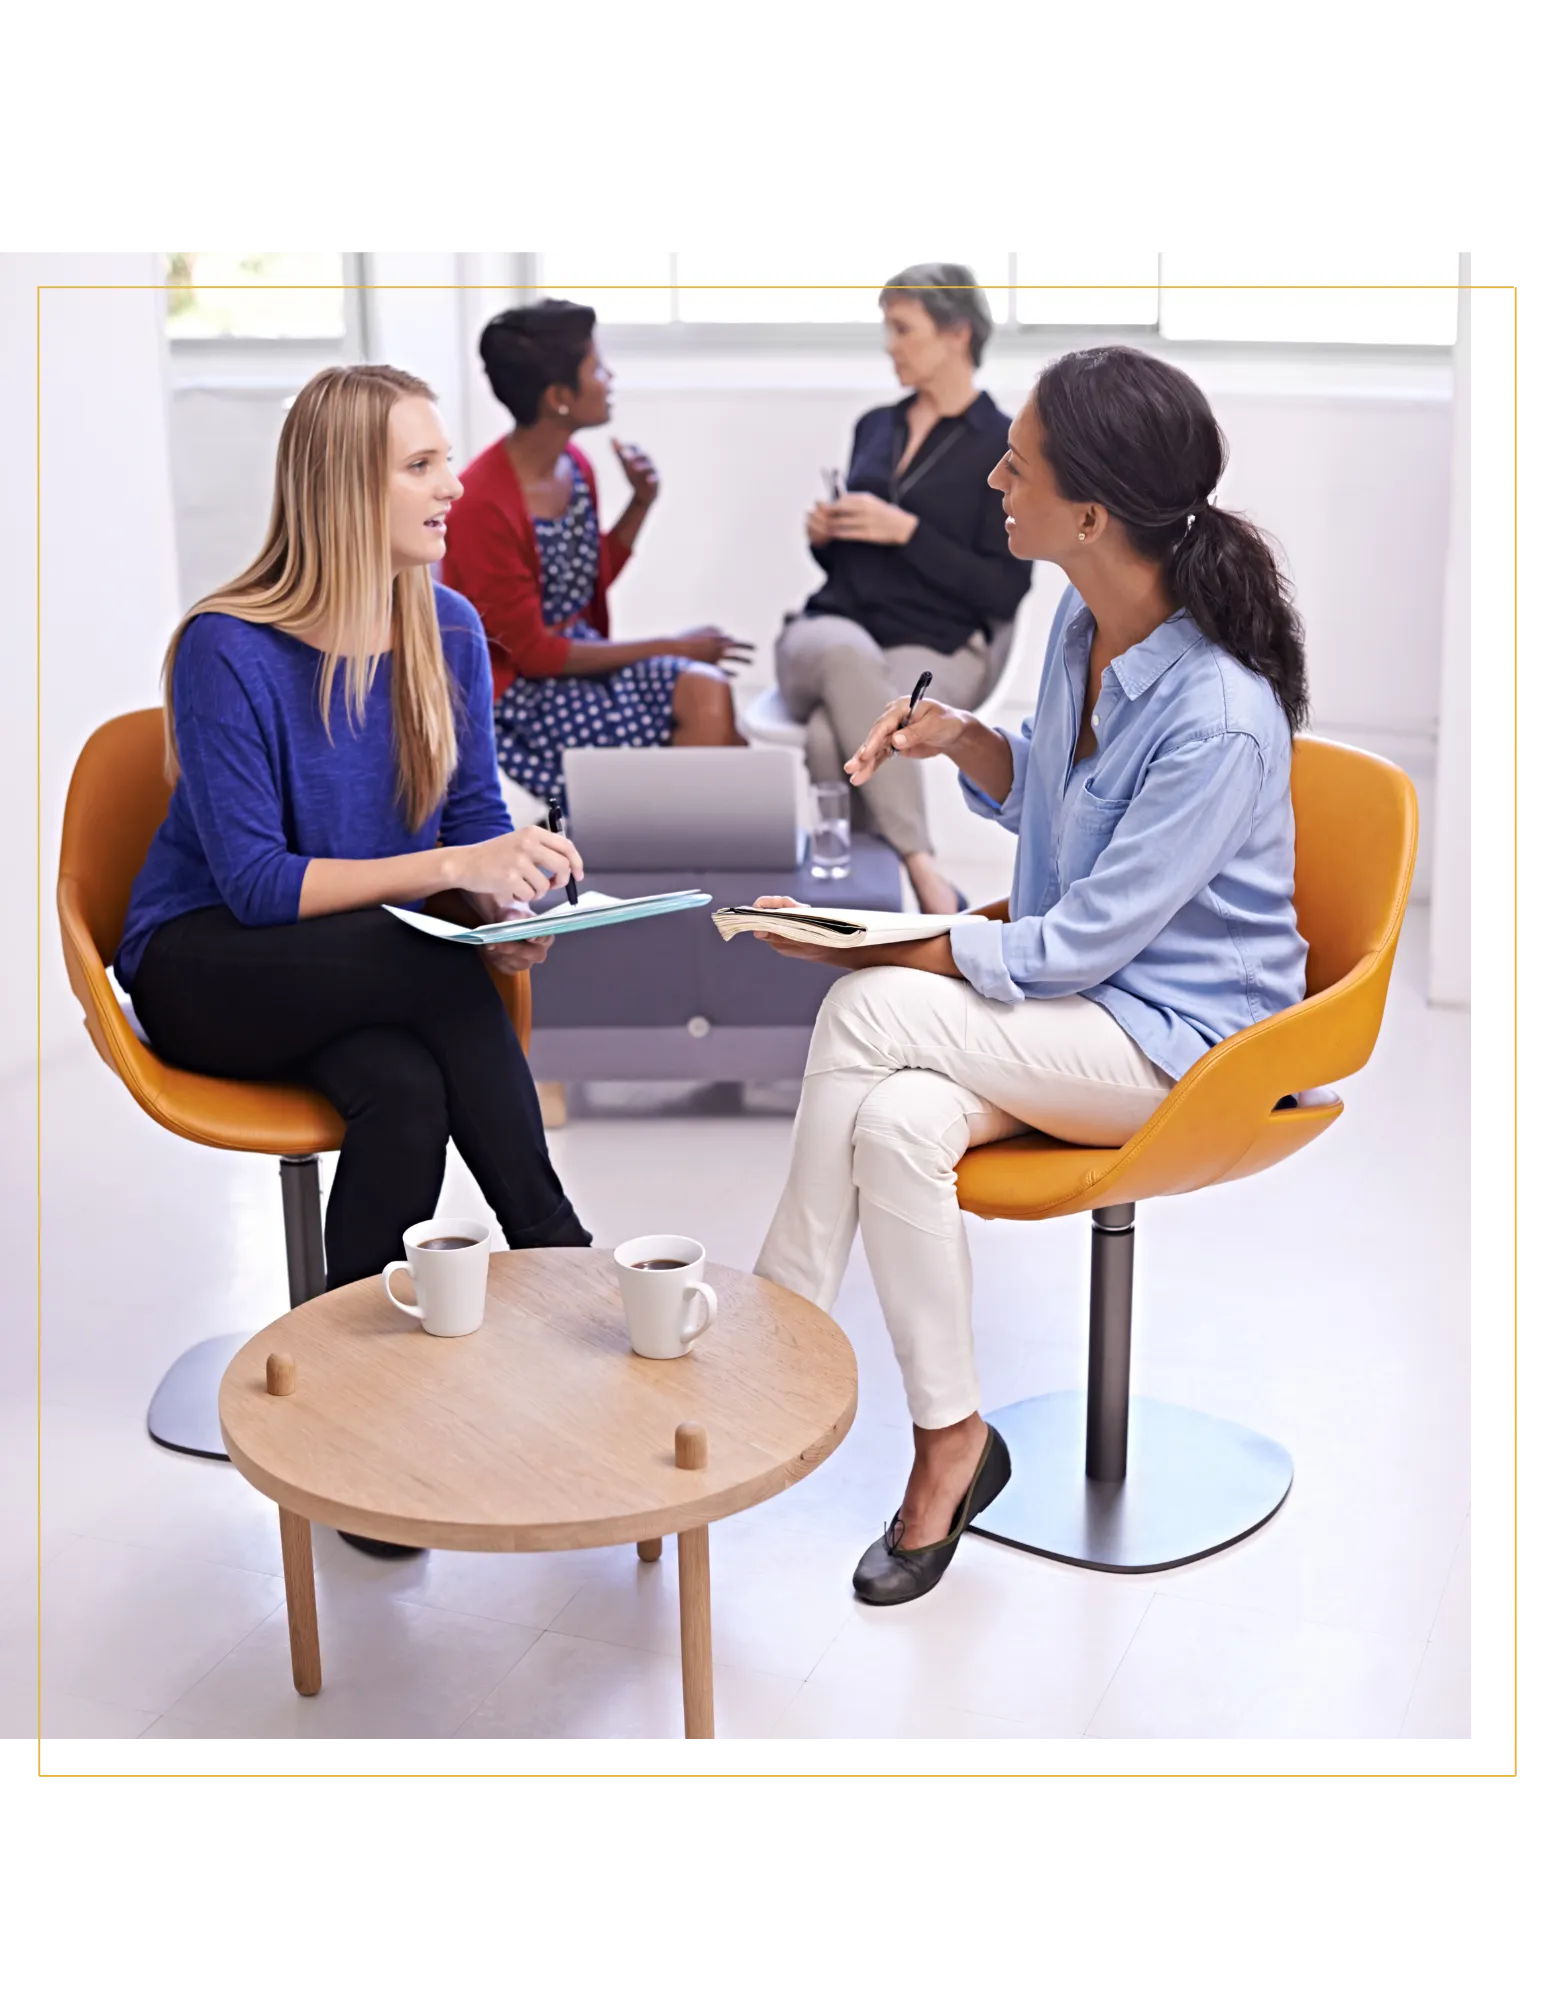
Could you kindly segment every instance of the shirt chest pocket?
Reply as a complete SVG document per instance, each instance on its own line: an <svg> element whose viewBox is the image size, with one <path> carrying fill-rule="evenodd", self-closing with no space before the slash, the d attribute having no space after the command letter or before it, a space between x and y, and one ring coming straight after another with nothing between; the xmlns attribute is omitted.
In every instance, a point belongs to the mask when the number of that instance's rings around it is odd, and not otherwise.
<svg viewBox="0 0 1545 2000"><path fill-rule="evenodd" d="M1131 803L1127 800L1102 798L1090 791L1087 782L1075 792L1064 812L1058 858L1059 893L1066 893L1074 884L1090 874Z"/></svg>

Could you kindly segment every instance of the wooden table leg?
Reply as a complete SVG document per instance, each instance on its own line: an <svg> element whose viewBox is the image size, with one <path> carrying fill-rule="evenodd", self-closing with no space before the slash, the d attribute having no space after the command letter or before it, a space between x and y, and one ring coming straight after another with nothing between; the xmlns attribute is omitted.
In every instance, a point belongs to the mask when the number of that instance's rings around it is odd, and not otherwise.
<svg viewBox="0 0 1545 2000"><path fill-rule="evenodd" d="M301 1695L315 1695L322 1685L310 1521L282 1507L278 1508L294 1685Z"/></svg>
<svg viewBox="0 0 1545 2000"><path fill-rule="evenodd" d="M638 1559L646 1564L660 1561L663 1551L663 1539L658 1537L640 1541L636 1545Z"/></svg>
<svg viewBox="0 0 1545 2000"><path fill-rule="evenodd" d="M677 1536L685 1732L687 1738L713 1738L714 1728L708 1528L703 1527L680 1532Z"/></svg>

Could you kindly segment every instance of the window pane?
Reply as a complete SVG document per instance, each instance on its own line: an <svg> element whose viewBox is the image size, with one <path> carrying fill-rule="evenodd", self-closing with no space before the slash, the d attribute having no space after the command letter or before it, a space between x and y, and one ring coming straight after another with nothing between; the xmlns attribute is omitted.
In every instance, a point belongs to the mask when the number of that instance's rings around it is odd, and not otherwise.
<svg viewBox="0 0 1545 2000"><path fill-rule="evenodd" d="M1453 344L1457 330L1458 252L1397 253L1377 248L1364 252L1334 252L1321 255L1163 253L1160 330L1174 339L1389 344Z"/></svg>
<svg viewBox="0 0 1545 2000"><path fill-rule="evenodd" d="M670 252L583 249L540 252L538 260L539 283L544 294L592 306L601 324L663 324L671 319Z"/></svg>
<svg viewBox="0 0 1545 2000"><path fill-rule="evenodd" d="M175 252L166 256L167 300L167 330L171 339L208 339L213 338L342 340L346 331L342 252L283 252L253 253Z"/></svg>
<svg viewBox="0 0 1545 2000"><path fill-rule="evenodd" d="M703 250L678 252L679 317L684 321L703 323L865 323L879 320L878 294L885 281L907 267L925 261L916 242L887 250L799 251L746 254ZM1008 252L972 253L954 245L955 254L945 261L964 263L986 290L995 319L1007 319Z"/></svg>
<svg viewBox="0 0 1545 2000"><path fill-rule="evenodd" d="M1153 326L1158 322L1159 257L1156 251L1123 251L1071 258L1058 251L1020 251L1016 253L1015 317L1022 326L1092 325Z"/></svg>

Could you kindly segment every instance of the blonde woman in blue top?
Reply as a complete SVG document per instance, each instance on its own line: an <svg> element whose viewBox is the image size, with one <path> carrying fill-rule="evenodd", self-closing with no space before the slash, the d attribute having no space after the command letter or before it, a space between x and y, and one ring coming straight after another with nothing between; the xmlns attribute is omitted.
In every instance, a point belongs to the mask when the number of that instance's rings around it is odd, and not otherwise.
<svg viewBox="0 0 1545 2000"><path fill-rule="evenodd" d="M538 827L513 831L497 779L488 645L472 605L430 579L445 546L445 518L461 493L441 419L425 383L394 368L363 366L322 370L296 398L280 437L272 519L263 547L247 571L196 605L171 639L163 669L171 803L134 886L116 967L156 1050L175 1065L216 1076L304 1081L332 1101L347 1128L327 1207L325 1246L329 1288L375 1273L400 1251L402 1230L433 1215L453 1139L513 1247L589 1242L551 1163L526 1061L480 953L431 940L381 909L457 889L482 919L495 918L582 869L571 843ZM522 969L546 956L541 943L503 946L490 955L503 970Z"/></svg>
<svg viewBox="0 0 1545 2000"><path fill-rule="evenodd" d="M899 1603L934 1588L966 1527L1011 1477L1007 1447L981 1416L972 1342L970 1263L953 1170L967 1147L1032 1128L1076 1144L1120 1146L1160 1107L1173 1082L1214 1043L1303 998L1306 949L1295 925L1291 740L1308 707L1301 632L1270 549L1251 524L1213 504L1226 447L1205 397L1181 371L1135 349L1107 348L1066 355L1043 373L989 482L1002 496L1007 544L1017 557L1055 562L1071 580L1051 635L1035 717L1015 738L987 728L966 711L926 700L903 728L906 700L889 704L846 769L862 785L893 755L953 759L968 806L1017 836L1009 921L975 923L928 942L849 953L775 944L850 971L829 992L812 1040L787 1184L756 1269L829 1307L860 1227L914 1418L914 1464L896 1517L858 1563L854 1589L870 1603Z"/></svg>

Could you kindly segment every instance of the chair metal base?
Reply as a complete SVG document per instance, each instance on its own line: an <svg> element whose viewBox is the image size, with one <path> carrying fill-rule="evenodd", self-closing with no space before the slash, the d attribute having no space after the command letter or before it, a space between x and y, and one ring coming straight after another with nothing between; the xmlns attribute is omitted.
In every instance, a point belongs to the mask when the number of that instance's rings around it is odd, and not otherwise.
<svg viewBox="0 0 1545 2000"><path fill-rule="evenodd" d="M245 1341L246 1335L206 1338L175 1360L155 1391L146 1419L151 1438L170 1450L220 1460L227 1459L218 1419L218 1389L227 1365Z"/></svg>
<svg viewBox="0 0 1545 2000"><path fill-rule="evenodd" d="M207 1339L186 1352L171 1366L154 1393L146 1418L151 1438L168 1449L222 1461L228 1460L219 1426L217 1397L224 1371L247 1336L238 1335ZM319 1294L325 1287L322 1214L317 1156L313 1155L282 1156L280 1176L291 1308Z"/></svg>
<svg viewBox="0 0 1545 2000"><path fill-rule="evenodd" d="M1025 1400L988 1416L1009 1445L1014 1473L1005 1491L972 1525L971 1532L1077 1566L1116 1572L1148 1572L1194 1562L1243 1539L1270 1519L1284 1502L1293 1479L1292 1459L1274 1440L1226 1420L1147 1398L1131 1398L1126 1475L1121 1481L1086 1478L1086 1396L1075 1390Z"/></svg>

